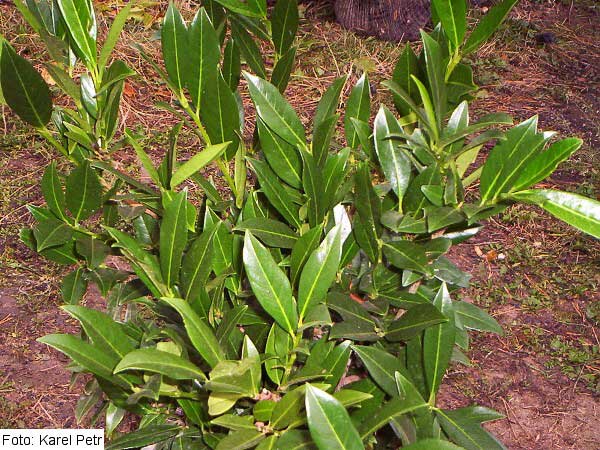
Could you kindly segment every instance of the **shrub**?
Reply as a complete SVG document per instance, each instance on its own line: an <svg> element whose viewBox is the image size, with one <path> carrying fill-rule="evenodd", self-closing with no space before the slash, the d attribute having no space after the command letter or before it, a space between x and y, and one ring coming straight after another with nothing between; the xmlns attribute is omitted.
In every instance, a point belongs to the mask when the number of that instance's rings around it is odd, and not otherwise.
<svg viewBox="0 0 600 450"><path fill-rule="evenodd" d="M345 102L344 131L347 147L330 152L339 117L337 111L346 78L335 80L317 105L310 142L297 115L282 95L291 69L297 14L295 1L278 1L270 21L276 64L269 75L247 30L264 37L265 2L217 1L230 9L218 20L212 1L187 26L172 4L161 28L165 71L154 65L178 101L163 106L183 121L172 130L168 149L158 168L129 129L115 142L119 102L124 80L134 73L119 61L107 64L130 7L118 14L99 55L92 6L84 0L59 0L55 3L17 4L28 21L47 43L54 62L46 66L59 87L71 97L75 109L52 105L49 90L39 74L5 42L2 48L0 82L8 105L73 163L69 174L61 174L54 162L47 167L40 184L47 206L29 208L38 225L21 233L23 242L51 260L74 268L62 282L63 309L81 323L81 336L54 334L39 339L71 357L70 371L92 375L77 410L79 420L94 409L96 418L103 412L110 450L156 444L158 448L283 448L360 449L386 440L412 449L503 448L480 424L503 416L481 405L447 411L436 406L437 393L450 362L466 362L470 330L502 333L499 324L484 311L458 298L470 278L445 256L450 249L480 232L483 220L520 201L536 204L585 232L600 238L600 207L597 201L561 191L531 189L582 144L570 137L547 145L553 134L538 131L536 116L515 126L506 114L489 114L471 124L467 107L475 89L471 69L461 58L487 40L515 3L508 0L491 9L466 39L465 11L439 0L432 6L441 23L430 33L422 33L422 52L418 55L407 45L389 83L400 118L382 104L371 128L369 80L363 74ZM243 73L257 113L253 146L242 137L243 110L239 97L240 52L256 75ZM148 184L114 168L111 153L122 146L131 146L152 182ZM203 149L183 163L177 155L177 135L184 124L203 140ZM105 312L79 305L91 281L106 300ZM198 171L216 162L229 189L221 192ZM137 431L115 435L115 431L127 413L139 417ZM78 84L70 77L76 57L85 67ZM186 187L191 182L202 188L202 201L191 197ZM482 146L495 142L483 164L476 164ZM479 194L464 189L478 180ZM224 23L231 23L232 36L225 38ZM254 186L247 184L248 170L257 178ZM389 425L394 434L378 432Z"/></svg>

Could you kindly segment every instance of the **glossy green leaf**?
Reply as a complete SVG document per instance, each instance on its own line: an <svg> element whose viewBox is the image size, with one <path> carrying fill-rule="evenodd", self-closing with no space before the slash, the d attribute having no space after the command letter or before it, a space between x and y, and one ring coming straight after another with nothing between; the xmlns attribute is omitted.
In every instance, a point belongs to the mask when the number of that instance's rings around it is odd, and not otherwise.
<svg viewBox="0 0 600 450"><path fill-rule="evenodd" d="M134 349L136 344L125 332L123 327L119 322L115 322L112 317L103 312L81 306L71 305L66 305L61 308L78 320L86 334L92 341L95 347L110 355L114 356L117 361Z"/></svg>
<svg viewBox="0 0 600 450"><path fill-rule="evenodd" d="M503 0L503 1L493 6L489 11L479 22L468 38L462 50L465 55L478 49L484 42L488 40L504 20L515 5L518 0Z"/></svg>
<svg viewBox="0 0 600 450"><path fill-rule="evenodd" d="M433 271L429 265L425 250L422 246L411 241L403 240L389 242L384 244L383 247L384 253L392 265L400 269L406 269L416 271L427 275L431 275Z"/></svg>
<svg viewBox="0 0 600 450"><path fill-rule="evenodd" d="M219 362L224 360L223 352L219 345L219 343L211 328L205 323L203 319L199 317L185 300L174 298L167 298L163 297L162 300L174 308L182 316L187 335L197 351L208 364L213 367Z"/></svg>
<svg viewBox="0 0 600 450"><path fill-rule="evenodd" d="M321 244L309 257L302 271L299 282L298 297L298 301L299 317L302 319L312 307L324 300L331 285L336 277L341 257L342 250L341 227L342 226L338 225L331 229Z"/></svg>
<svg viewBox="0 0 600 450"><path fill-rule="evenodd" d="M446 36L447 36L450 42L452 49L457 49L462 44L466 30L466 4L465 0L432 0L431 6L435 11L435 13L440 20Z"/></svg>
<svg viewBox="0 0 600 450"><path fill-rule="evenodd" d="M364 449L362 441L347 412L340 402L330 395L319 389L307 384L306 387L306 407L308 424L311 435L314 441L321 450L330 450L337 449L341 450L358 449Z"/></svg>
<svg viewBox="0 0 600 450"><path fill-rule="evenodd" d="M112 356L107 354L91 344L71 335L59 334L50 334L36 340L54 348L65 354L77 364L99 377L109 380L118 384L123 387L128 387L129 383L121 376L113 376L114 360Z"/></svg>
<svg viewBox="0 0 600 450"><path fill-rule="evenodd" d="M322 122L313 129L312 153L318 166L322 167L328 158L331 142L336 131L336 127L339 119L339 115L335 114Z"/></svg>
<svg viewBox="0 0 600 450"><path fill-rule="evenodd" d="M512 192L519 191L528 188L541 181L553 173L559 164L567 159L582 146L583 140L576 138L567 138L550 145L548 149L540 153L527 164L521 171L517 180L511 189Z"/></svg>
<svg viewBox="0 0 600 450"><path fill-rule="evenodd" d="M393 341L407 341L423 330L431 326L447 321L441 312L434 306L428 303L425 303L415 306L404 313L401 317L390 324L386 333L386 339Z"/></svg>
<svg viewBox="0 0 600 450"><path fill-rule="evenodd" d="M375 149L383 171L392 188L401 201L408 187L412 169L412 165L405 149L399 148L397 144L394 140L388 139L389 133L398 133L403 131L393 114L383 105L379 111L375 119L374 126L374 133Z"/></svg>
<svg viewBox="0 0 600 450"><path fill-rule="evenodd" d="M292 47L285 52L277 62L272 72L271 79L271 83L278 88L279 92L284 93L288 84L294 66L297 48L296 47Z"/></svg>
<svg viewBox="0 0 600 450"><path fill-rule="evenodd" d="M352 148L356 148L359 143L359 138L352 123L351 118L357 119L363 122L368 122L370 114L370 86L367 74L364 73L353 88L346 103L346 109L344 119L344 128L347 145Z"/></svg>
<svg viewBox="0 0 600 450"><path fill-rule="evenodd" d="M376 411L360 423L359 431L362 439L366 439L370 435L384 426L393 419L428 406L427 403L419 403L408 401L402 398L394 398L385 403Z"/></svg>
<svg viewBox="0 0 600 450"><path fill-rule="evenodd" d="M59 218L64 219L66 218L65 213L66 202L61 180L56 169L56 164L53 160L46 169L42 178L42 182L41 186L43 194L49 209Z"/></svg>
<svg viewBox="0 0 600 450"><path fill-rule="evenodd" d="M279 402L276 403L273 409L269 426L276 430L280 430L286 428L296 421L300 421L304 419L301 414L301 409L304 403L305 390L301 387L300 387L286 393Z"/></svg>
<svg viewBox="0 0 600 450"><path fill-rule="evenodd" d="M360 246L367 254L373 263L377 262L379 258L379 249L378 238L381 232L380 218L381 216L381 203L374 190L371 181L368 165L363 163L358 169L355 175L355 205L358 215L359 220L354 223L354 231L357 242Z"/></svg>
<svg viewBox="0 0 600 450"><path fill-rule="evenodd" d="M353 345L352 348L359 357L367 369L374 381L388 394L393 397L397 397L399 395L394 373L399 372L406 377L407 372L400 359L381 349L371 346L365 346Z"/></svg>
<svg viewBox="0 0 600 450"><path fill-rule="evenodd" d="M319 226L309 230L300 237L293 246L290 258L291 274L291 279L292 285L296 285L297 281L306 262L314 250L318 247L323 229Z"/></svg>
<svg viewBox="0 0 600 450"><path fill-rule="evenodd" d="M597 238L600 238L600 203L596 200L571 193L552 190L536 189L518 192L511 194L510 198L520 201L538 205L551 214L576 228Z"/></svg>
<svg viewBox="0 0 600 450"><path fill-rule="evenodd" d="M144 348L135 350L127 354L117 365L114 369L115 373L131 370L137 370L158 373L170 378L177 380L196 380L194 379L206 380L204 373L194 364L188 360L169 352L161 351L154 348Z"/></svg>
<svg viewBox="0 0 600 450"><path fill-rule="evenodd" d="M231 11L240 14L250 17L260 17L263 15L261 11L250 5L254 2L254 7L258 1L252 0L245 2L238 0L213 0Z"/></svg>
<svg viewBox="0 0 600 450"><path fill-rule="evenodd" d="M451 440L468 450L501 450L506 448L494 437L481 427L481 423L501 419L505 416L490 409L478 406L474 406L452 410L436 410L436 415L442 428Z"/></svg>
<svg viewBox="0 0 600 450"><path fill-rule="evenodd" d="M266 359L264 365L267 374L272 381L278 385L281 384L284 371L284 367L287 362L289 354L293 346L292 337L287 331L283 329L275 323L273 323L269 332L265 348L265 354L270 359Z"/></svg>
<svg viewBox="0 0 600 450"><path fill-rule="evenodd" d="M506 140L499 142L490 152L484 164L480 179L480 192L482 202L494 200L501 194L509 191L520 176L521 171L538 155L541 148L551 135L537 132L537 115L510 129L506 134Z"/></svg>
<svg viewBox="0 0 600 450"><path fill-rule="evenodd" d="M64 303L73 305L79 303L87 291L88 281L85 275L85 271L81 268L77 268L64 277L61 286L61 292Z"/></svg>
<svg viewBox="0 0 600 450"><path fill-rule="evenodd" d="M293 43L298 28L299 16L297 0L278 0L275 4L271 17L272 34L272 38L277 54L282 55L288 51Z"/></svg>
<svg viewBox="0 0 600 450"><path fill-rule="evenodd" d="M290 144L299 148L305 148L306 144L304 132L304 127L293 109L288 102L284 99L275 86L265 80L247 73L243 73L248 83L249 92L256 108L258 116L263 120L268 127Z"/></svg>
<svg viewBox="0 0 600 450"><path fill-rule="evenodd" d="M97 54L96 41L97 27L92 2L87 0L57 0L63 18L69 31L75 53L83 60L89 69L95 68L97 64Z"/></svg>
<svg viewBox="0 0 600 450"><path fill-rule="evenodd" d="M243 258L245 267L251 287L258 301L268 314L272 316L279 325L291 334L297 330L298 318L290 284L284 272L278 266L269 252L250 232L246 231L244 241Z"/></svg>
<svg viewBox="0 0 600 450"><path fill-rule="evenodd" d="M67 178L66 185L66 204L76 221L84 220L90 217L95 211L99 209L102 203L102 196L103 190L95 170L91 168L89 164L85 162L74 169Z"/></svg>
<svg viewBox="0 0 600 450"><path fill-rule="evenodd" d="M84 257L90 269L94 269L102 264L110 252L110 248L101 240L90 236L82 236L77 238L76 243L76 249L79 254Z"/></svg>
<svg viewBox="0 0 600 450"><path fill-rule="evenodd" d="M49 88L42 77L27 60L17 54L5 40L1 47L0 68L0 89L3 93L4 99L8 105L22 120L35 127L40 128L44 127L50 120L52 112L52 102Z"/></svg>
<svg viewBox="0 0 600 450"><path fill-rule="evenodd" d="M313 133L317 128L331 117L336 115L339 105L341 93L347 80L346 76L335 79L327 89L319 101L315 114L313 122Z"/></svg>
<svg viewBox="0 0 600 450"><path fill-rule="evenodd" d="M262 151L267 161L277 176L294 188L300 188L302 185L302 160L297 150L291 145L281 138L266 125L262 120L258 120L257 127Z"/></svg>
<svg viewBox="0 0 600 450"><path fill-rule="evenodd" d="M473 304L463 301L454 302L453 307L457 319L464 327L479 331L486 331L495 333L500 335L504 334L502 328L494 318L484 311Z"/></svg>
<svg viewBox="0 0 600 450"><path fill-rule="evenodd" d="M236 226L235 229L243 231L247 230L257 237L266 245L279 248L292 248L298 238L297 234L292 231L288 226L278 221L271 219L259 217L248 219L243 221Z"/></svg>
<svg viewBox="0 0 600 450"><path fill-rule="evenodd" d="M114 439L107 445L105 450L135 449L165 441L175 436L181 431L181 427L178 425L164 424L154 424L126 434L116 439Z"/></svg>
<svg viewBox="0 0 600 450"><path fill-rule="evenodd" d="M447 369L455 342L455 322L453 306L446 284L443 283L436 296L433 303L449 321L438 325L432 326L425 330L423 341L423 361L427 383L430 394L430 398L434 398L440 385L442 379Z"/></svg>
<svg viewBox="0 0 600 450"><path fill-rule="evenodd" d="M239 47L233 39L229 39L223 52L222 74L224 79L232 91L235 91L238 87L241 74L241 57Z"/></svg>
<svg viewBox="0 0 600 450"><path fill-rule="evenodd" d="M183 57L186 70L181 75L189 91L198 114L200 111L200 104L204 105L202 98L209 85L211 91L214 86L214 74L218 71L217 67L220 61L220 46L218 37L205 9L201 7L196 14L187 31L187 43L185 47L187 51Z"/></svg>
<svg viewBox="0 0 600 450"><path fill-rule="evenodd" d="M418 61L416 56L410 45L406 45L402 53L395 66L392 77L393 82L403 90L407 94L409 99L412 99L415 95L416 88L412 82L411 75L417 75L419 72ZM405 102L399 94L394 94L394 103L399 113L404 116L408 115L413 111L410 105Z"/></svg>
<svg viewBox="0 0 600 450"><path fill-rule="evenodd" d="M60 246L70 241L73 235L73 231L71 227L60 221L53 218L47 218L40 222L33 230L33 234L35 238L37 251L41 252L47 249Z"/></svg>
<svg viewBox="0 0 600 450"><path fill-rule="evenodd" d="M239 142L240 126L240 121L239 106L235 96L224 79L219 70L215 69L212 73L207 73L207 88L201 100L202 122L206 129L212 143L219 143L230 142L228 153L229 157L237 150Z"/></svg>
<svg viewBox="0 0 600 450"><path fill-rule="evenodd" d="M312 154L304 150L300 150L303 163L302 174L302 179L304 190L308 198L307 211L310 226L314 227L322 223L325 215L326 203L323 180L322 176L322 172L317 165L315 159Z"/></svg>
<svg viewBox="0 0 600 450"><path fill-rule="evenodd" d="M165 65L170 81L177 91L181 92L185 84L187 65L190 56L187 50L188 33L186 25L177 7L171 1L165 15L161 32L161 36L162 52Z"/></svg>
<svg viewBox="0 0 600 450"><path fill-rule="evenodd" d="M189 301L199 297L199 291L205 287L212 269L212 260L214 252L213 247L213 243L214 237L223 223L218 221L216 224L204 230L202 234L194 240L190 247L183 257L180 274L180 291L183 297Z"/></svg>
<svg viewBox="0 0 600 450"><path fill-rule="evenodd" d="M234 21L230 22L231 26L232 37L236 41L245 60L248 65L261 79L266 80L266 73L260 49L254 40L244 27L244 26Z"/></svg>
<svg viewBox="0 0 600 450"><path fill-rule="evenodd" d="M195 155L183 164L173 173L170 184L172 189L173 189L187 179L207 165L214 161L223 154L230 144L230 142L226 142L213 145L211 145Z"/></svg>
<svg viewBox="0 0 600 450"><path fill-rule="evenodd" d="M184 249L187 243L187 193L183 191L174 196L165 206L163 219L160 229L160 265L163 277L167 286L171 288L178 279L179 272L181 265L181 261Z"/></svg>
<svg viewBox="0 0 600 450"><path fill-rule="evenodd" d="M265 162L258 160L250 159L250 163L257 176L261 189L275 209L285 218L288 223L296 228L301 228L301 223L299 217L299 208L294 203L287 191L281 188L281 184L274 173Z"/></svg>
<svg viewBox="0 0 600 450"><path fill-rule="evenodd" d="M331 292L327 299L327 306L336 312L343 318L343 322L336 322L331 329L329 336L331 339L338 338L345 338L363 341L370 341L380 339L380 335L375 331L377 325L364 307L356 301L350 298L347 294L343 294L338 292Z"/></svg>

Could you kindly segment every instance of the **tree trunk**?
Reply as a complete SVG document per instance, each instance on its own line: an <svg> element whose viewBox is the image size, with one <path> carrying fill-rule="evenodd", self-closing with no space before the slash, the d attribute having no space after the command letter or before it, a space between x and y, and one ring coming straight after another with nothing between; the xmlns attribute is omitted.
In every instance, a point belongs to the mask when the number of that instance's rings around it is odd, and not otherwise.
<svg viewBox="0 0 600 450"><path fill-rule="evenodd" d="M380 39L392 41L415 40L419 38L419 29L424 27L430 19L430 2L426 0L335 0L335 12L337 20L342 26L358 33L374 36Z"/></svg>

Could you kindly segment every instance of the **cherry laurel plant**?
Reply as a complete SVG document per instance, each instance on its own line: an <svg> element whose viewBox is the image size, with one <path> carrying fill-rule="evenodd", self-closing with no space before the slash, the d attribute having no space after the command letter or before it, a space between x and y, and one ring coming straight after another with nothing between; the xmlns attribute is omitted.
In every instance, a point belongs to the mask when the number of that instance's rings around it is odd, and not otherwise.
<svg viewBox="0 0 600 450"><path fill-rule="evenodd" d="M76 409L77 420L103 418L110 449L138 448L153 444L155 449L362 449L388 445L410 449L492 449L504 447L480 425L503 416L481 405L450 410L437 407L436 396L450 363L468 363L469 330L503 333L497 322L484 311L459 298L470 277L445 256L452 246L468 240L482 229L482 221L518 201L534 204L586 233L600 238L600 203L571 193L532 188L581 146L579 138L553 139L553 133L537 131L537 116L515 125L508 115L492 113L471 122L468 105L475 90L471 67L462 60L490 37L516 2L507 0L490 9L473 30L467 30L464 0L433 0L434 31L422 34L422 50L416 55L408 44L386 86L393 94L396 112L382 105L370 126L371 97L366 73L353 86L345 103L343 148L335 140L340 100L347 78L335 80L318 103L309 140L304 126L283 95L293 66L298 15L296 0L280 0L269 10L264 0L206 0L190 24L185 22L176 7L170 4L161 31L164 68L144 54L173 93L174 102L157 105L181 120L170 133L169 146L157 167L134 131L119 131L119 106L124 83L135 72L111 55L132 7L127 5L116 17L100 50L91 0L15 1L24 18L46 43L51 61L44 65L60 90L71 99L68 106L53 104L49 88L33 66L4 41L0 60L0 84L5 102L24 121L33 126L66 160L48 165L40 183L46 206L29 206L36 226L22 231L21 241L48 259L72 268L62 283L63 309L81 323L81 335L55 334L38 339L70 357L73 375L88 374L88 383ZM132 148L148 177L139 179L118 169L113 154L122 148ZM244 114L239 84L242 74L256 111L254 137L243 135ZM185 162L178 157L177 137L184 125L199 137L200 150ZM91 282L106 300L102 311L80 305ZM200 170L215 162L226 189L218 189ZM271 46L272 69L267 70L256 38ZM135 417L135 432L117 431L127 414ZM486 143L490 149L482 165L478 156ZM241 72L242 59L253 73Z"/></svg>

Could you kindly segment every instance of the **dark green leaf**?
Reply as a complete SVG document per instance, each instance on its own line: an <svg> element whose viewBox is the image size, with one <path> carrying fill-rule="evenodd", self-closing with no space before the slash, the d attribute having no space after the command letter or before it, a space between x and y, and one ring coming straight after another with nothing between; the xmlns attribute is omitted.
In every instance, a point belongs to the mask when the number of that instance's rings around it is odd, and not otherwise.
<svg viewBox="0 0 600 450"><path fill-rule="evenodd" d="M390 324L386 333L386 339L393 341L407 341L423 330L431 326L447 321L446 317L434 306L428 303L425 303L415 306L402 315L401 317Z"/></svg>
<svg viewBox="0 0 600 450"><path fill-rule="evenodd" d="M167 286L171 288L178 279L183 251L187 243L187 193L183 191L174 196L165 206L163 218L160 230L160 264L163 277Z"/></svg>
<svg viewBox="0 0 600 450"><path fill-rule="evenodd" d="M354 231L357 242L360 246L367 254L372 262L377 262L379 258L379 249L378 238L381 232L380 218L381 216L381 203L374 190L371 181L368 165L363 163L358 169L355 176L355 205L358 215L359 220L354 223Z"/></svg>
<svg viewBox="0 0 600 450"><path fill-rule="evenodd" d="M456 315L456 318L464 327L480 331L487 331L502 335L503 331L501 327L495 319L481 309L470 303L463 301L453 303L453 307Z"/></svg>
<svg viewBox="0 0 600 450"><path fill-rule="evenodd" d="M281 138L268 127L262 120L258 120L257 124L260 142L262 151L265 156L267 161L277 176L295 188L300 188L302 185L302 179L301 175L302 163L299 153L294 147Z"/></svg>
<svg viewBox="0 0 600 450"><path fill-rule="evenodd" d="M297 47L292 47L285 52L277 62L273 70L271 77L271 83L278 88L281 93L284 93L289 81L290 76L294 65Z"/></svg>
<svg viewBox="0 0 600 450"><path fill-rule="evenodd" d="M254 425L252 424L253 429L239 430L232 433L220 440L218 445L215 448L215 450L242 450L252 448L265 439L266 435L258 431Z"/></svg>
<svg viewBox="0 0 600 450"><path fill-rule="evenodd" d="M278 91L277 88L265 80L254 76L248 73L243 73L248 82L249 91L256 108L258 116L264 121L266 125L283 139L292 145L301 148L305 148L306 144L304 132L304 128L294 110Z"/></svg>
<svg viewBox="0 0 600 450"><path fill-rule="evenodd" d="M57 247L70 241L73 235L73 229L61 221L51 218L49 218L42 221L34 228L33 233L36 243L36 248L39 253L46 249L53 247Z"/></svg>
<svg viewBox="0 0 600 450"><path fill-rule="evenodd" d="M291 274L291 279L292 285L295 285L304 266L309 257L319 244L322 232L322 228L320 226L311 229L300 237L293 246L290 258Z"/></svg>
<svg viewBox="0 0 600 450"><path fill-rule="evenodd" d="M340 96L347 79L345 76L336 79L331 84L321 98L317 106L313 122L313 132L333 116L335 116L339 106Z"/></svg>
<svg viewBox="0 0 600 450"><path fill-rule="evenodd" d="M474 51L490 37L504 20L508 14L517 2L517 0L503 0L501 3L494 5L484 17L480 21L468 38L463 48L463 52L465 55Z"/></svg>
<svg viewBox="0 0 600 450"><path fill-rule="evenodd" d="M356 148L359 143L359 139L352 122L351 118L357 119L363 122L368 122L370 114L370 87L368 77L365 72L353 88L347 101L344 122L344 126L347 145L352 148Z"/></svg>
<svg viewBox="0 0 600 450"><path fill-rule="evenodd" d="M96 34L97 34L95 17L92 2L87 0L57 0L57 2L70 35L70 43L75 52L85 63L89 69L95 68L97 61Z"/></svg>
<svg viewBox="0 0 600 450"><path fill-rule="evenodd" d="M451 49L458 49L462 43L466 32L466 2L463 0L432 0L431 6L435 11L435 13L440 20L446 36L447 36L451 44Z"/></svg>
<svg viewBox="0 0 600 450"><path fill-rule="evenodd" d="M494 411L484 407L475 406L451 410L436 410L436 415L445 433L455 442L468 450L500 450L505 448L497 439L481 427L481 423L503 418L504 416Z"/></svg>
<svg viewBox="0 0 600 450"><path fill-rule="evenodd" d="M187 65L187 61L191 57L187 51L187 32L187 28L177 7L171 2L165 15L161 32L162 53L166 69L171 83L180 93L185 84ZM175 95L180 95L178 91Z"/></svg>
<svg viewBox="0 0 600 450"><path fill-rule="evenodd" d="M87 278L85 276L85 270L78 268L68 274L63 280L61 286L61 292L63 300L65 303L73 305L78 303L83 297L87 290L88 282Z"/></svg>
<svg viewBox="0 0 600 450"><path fill-rule="evenodd" d="M304 190L308 198L307 207L310 227L314 227L322 223L325 213L325 195L322 174L312 154L304 150L301 150L301 156L303 161L302 178Z"/></svg>
<svg viewBox="0 0 600 450"><path fill-rule="evenodd" d="M383 248L386 256L392 265L400 269L406 269L416 271L427 275L431 275L433 271L429 265L425 250L422 246L411 241L403 240L398 241L393 241L389 243L384 243Z"/></svg>
<svg viewBox="0 0 600 450"><path fill-rule="evenodd" d="M75 168L70 174L67 179L66 186L66 204L76 221L84 220L90 217L101 206L103 189L95 170L94 171L86 161L83 164Z"/></svg>
<svg viewBox="0 0 600 450"><path fill-rule="evenodd" d="M249 230L268 246L280 248L293 248L298 238L297 234L292 231L288 226L278 221L271 219L259 217L247 219L237 225L235 229L244 231Z"/></svg>
<svg viewBox="0 0 600 450"><path fill-rule="evenodd" d="M444 440L430 438L424 439L404 447L402 449L409 450L463 450L463 448Z"/></svg>
<svg viewBox="0 0 600 450"><path fill-rule="evenodd" d="M213 245L214 236L222 225L221 221L216 224L208 228L198 237L193 242L183 258L180 274L181 285L180 286L182 296L189 301L195 298L199 297L199 291L205 287L212 269Z"/></svg>
<svg viewBox="0 0 600 450"><path fill-rule="evenodd" d="M224 359L223 353L215 336L212 330L194 311L187 302L181 299L173 298L167 298L163 297L162 300L174 308L182 317L187 334L190 340L198 352L208 364L212 367Z"/></svg>
<svg viewBox="0 0 600 450"><path fill-rule="evenodd" d="M77 238L76 245L76 249L79 254L84 257L90 269L94 269L104 262L110 251L110 248L102 241L91 236L85 236Z"/></svg>
<svg viewBox="0 0 600 450"><path fill-rule="evenodd" d="M60 178L56 169L56 163L53 161L46 169L42 178L41 185L41 189L49 209L58 217L62 219L66 219L65 212L66 203L62 185Z"/></svg>
<svg viewBox="0 0 600 450"><path fill-rule="evenodd" d="M249 67L262 79L266 79L266 73L260 50L256 43L250 35L242 25L232 20L231 25L232 36L240 49L241 53Z"/></svg>
<svg viewBox="0 0 600 450"><path fill-rule="evenodd" d="M238 87L241 74L241 59L239 47L233 39L230 39L227 43L223 52L223 56L222 71L223 77L232 91L235 91Z"/></svg>
<svg viewBox="0 0 600 450"><path fill-rule="evenodd" d="M201 169L221 156L226 149L231 145L230 142L225 142L207 147L195 155L183 164L173 173L170 184L171 188L173 189L181 183L192 176Z"/></svg>
<svg viewBox="0 0 600 450"><path fill-rule="evenodd" d="M455 342L455 322L452 302L446 284L443 283L434 299L433 303L449 321L430 327L425 330L423 344L423 362L428 386L430 394L430 398L435 398L436 394L449 363Z"/></svg>
<svg viewBox="0 0 600 450"><path fill-rule="evenodd" d="M298 28L299 18L298 7L297 0L278 0L275 4L271 17L272 35L273 42L278 55L282 55L288 51L293 43Z"/></svg>
<svg viewBox="0 0 600 450"><path fill-rule="evenodd" d="M177 435L181 431L181 427L178 425L163 424L159 425L151 425L126 434L116 439L112 440L110 444L106 446L106 450L115 450L139 448L152 444L162 442Z"/></svg>
<svg viewBox="0 0 600 450"><path fill-rule="evenodd" d="M388 394L393 397L397 397L399 394L395 378L395 372L399 372L406 377L407 372L400 359L381 349L371 346L361 346L355 345L351 347L359 357L367 369L374 381Z"/></svg>
<svg viewBox="0 0 600 450"><path fill-rule="evenodd" d="M406 45L404 50L397 62L391 79L407 94L409 99L416 97L416 88L412 82L411 75L418 75L419 72L418 61L416 56L410 45ZM404 116L410 114L413 110L410 105L405 102L400 95L394 93L394 103L399 113Z"/></svg>
<svg viewBox="0 0 600 450"><path fill-rule="evenodd" d="M4 99L10 108L24 121L35 127L40 128L44 127L50 120L52 112L52 102L49 88L41 76L28 61L17 54L5 40L0 51L0 89L3 93Z"/></svg>

